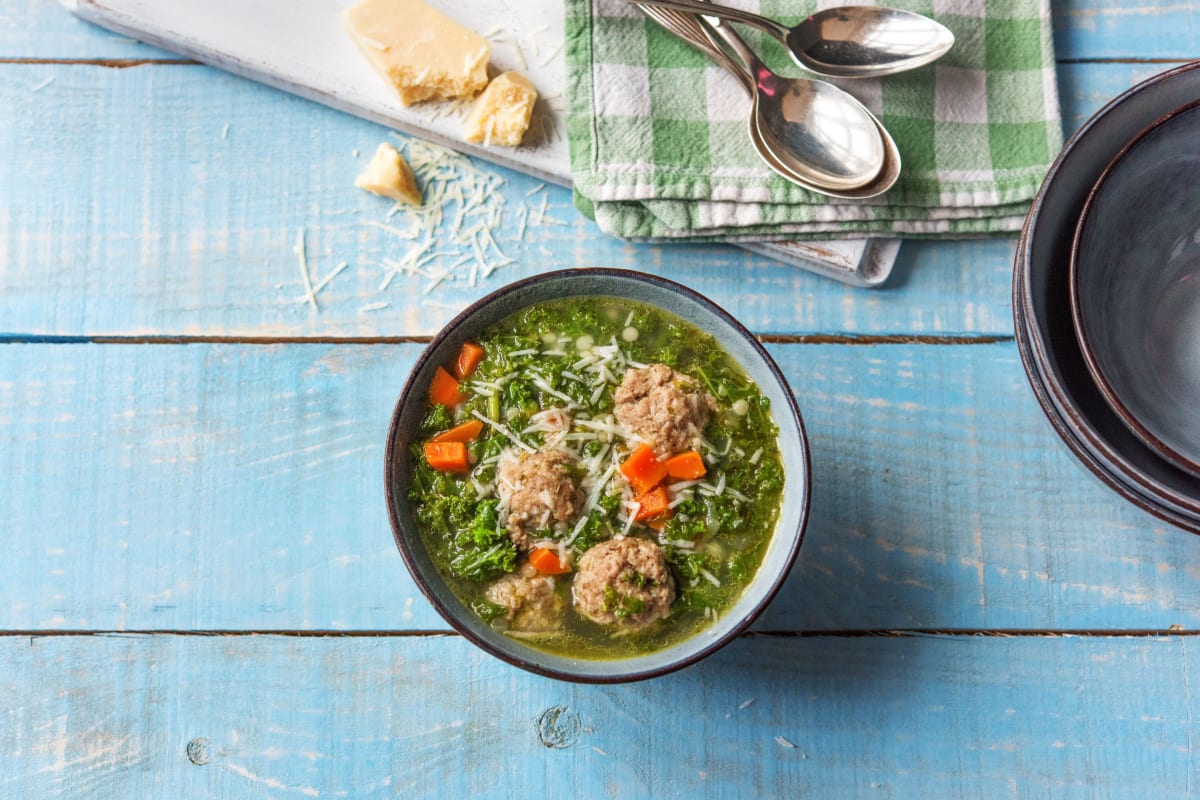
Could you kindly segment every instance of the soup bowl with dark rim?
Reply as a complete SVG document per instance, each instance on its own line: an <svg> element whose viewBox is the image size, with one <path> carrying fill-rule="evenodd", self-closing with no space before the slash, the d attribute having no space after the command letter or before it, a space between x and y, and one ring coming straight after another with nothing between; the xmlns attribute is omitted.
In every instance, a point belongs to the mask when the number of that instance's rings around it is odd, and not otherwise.
<svg viewBox="0 0 1200 800"><path fill-rule="evenodd" d="M545 273L506 286L475 302L446 325L420 355L397 401L390 424L385 453L385 493L395 543L417 586L448 624L474 644L506 662L538 674L575 682L612 683L652 678L693 664L732 641L751 624L778 592L799 552L808 516L811 490L809 445L801 415L783 374L755 336L715 303L686 287L659 277L627 270L592 268ZM695 622L695 609L679 611L673 603L669 617L632 631L590 620L578 621L570 636L531 634L511 628L505 608L464 596L462 576L454 576L437 535L418 523L432 462L427 456L432 382L445 379L447 365L453 365L464 347L536 306L563 301L644 309L646 313L685 322L710 338L743 377L751 382L776 429L777 460L771 447L766 457L782 475L782 488L772 530L741 532L742 539L721 539L726 529L738 530L738 519L712 523L695 537L710 553L733 553L749 534L762 537L753 549L759 565L740 570L738 582L726 580L724 607ZM752 454L734 446L731 434L718 461L714 455L722 446L705 441L705 460L727 472L671 484L674 501L704 495L711 515L715 496L734 495L733 509L748 508L746 519L758 519L748 497L725 486L724 476L759 460L761 447ZM583 556L555 581L561 613L570 618L589 590L571 583L586 570ZM492 437L500 430L519 439L524 435L480 411L464 414L461 406L456 424L478 418ZM649 579L649 586L666 582L679 590L701 582L697 575L683 576L669 560L670 580ZM655 531L627 521L621 530L609 529L611 539L655 537ZM688 543L665 539L671 508L642 525L654 523L664 549ZM542 578L532 567L534 553L519 554L517 573ZM615 613L642 611L641 600L633 608L622 584ZM619 646L599 653L585 641L591 635L616 641ZM627 460L626 443L617 435L610 476L619 458ZM694 620L686 635L672 635L670 625L683 618ZM485 535L496 536L505 529L503 512ZM638 570L625 570L620 580L646 579ZM491 488L469 489L464 481L462 492L487 495ZM631 504L622 514L633 519L640 506ZM576 492L593 495L581 515L595 506L597 492ZM613 588L605 585L605 611ZM717 577L707 573L703 578L721 586ZM496 546L508 547L507 531ZM450 464L449 470L475 467ZM481 616L480 605L494 609ZM462 391L476 384L463 380ZM642 350L654 346L646 338Z"/></svg>

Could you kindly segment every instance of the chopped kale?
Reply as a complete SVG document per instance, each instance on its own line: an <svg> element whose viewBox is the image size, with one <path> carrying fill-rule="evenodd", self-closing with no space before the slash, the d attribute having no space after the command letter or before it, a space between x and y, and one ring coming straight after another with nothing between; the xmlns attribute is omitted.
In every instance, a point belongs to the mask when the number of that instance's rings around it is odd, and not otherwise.
<svg viewBox="0 0 1200 800"><path fill-rule="evenodd" d="M757 466L755 481L759 493L769 493L782 489L784 482L782 465L777 459L762 459Z"/></svg>
<svg viewBox="0 0 1200 800"><path fill-rule="evenodd" d="M599 543L611 537L611 528L608 521L608 513L601 508L597 508L590 513L586 522L574 540L573 545L576 551L582 553Z"/></svg>
<svg viewBox="0 0 1200 800"><path fill-rule="evenodd" d="M453 415L446 406L434 403L429 409L420 426L419 435L423 438L452 427L454 423Z"/></svg>
<svg viewBox="0 0 1200 800"><path fill-rule="evenodd" d="M472 609L481 620L489 622L505 614L509 610L506 606L494 603L481 598L476 598L470 604Z"/></svg>
<svg viewBox="0 0 1200 800"><path fill-rule="evenodd" d="M460 530L452 539L454 553L449 564L451 571L455 576L467 580L486 580L511 572L515 569L517 550L506 530L499 526L497 510L498 501L491 499L478 502L476 514L468 526Z"/></svg>
<svg viewBox="0 0 1200 800"><path fill-rule="evenodd" d="M536 387L530 382L521 378L515 378L504 385L502 404L505 409L512 409L526 417L536 412L538 408Z"/></svg>
<svg viewBox="0 0 1200 800"><path fill-rule="evenodd" d="M677 598L675 604L675 612L702 610L709 607L720 608L724 595L719 587L715 586L703 577L702 570L706 570L711 573L719 569L720 565L716 557L708 553L677 548L668 548L666 554L668 563L674 568L677 578Z"/></svg>
<svg viewBox="0 0 1200 800"><path fill-rule="evenodd" d="M693 499L684 501L677 506L672 517L668 520L663 530L663 538L668 541L677 541L694 540L707 531L707 507L703 502Z"/></svg>
<svg viewBox="0 0 1200 800"><path fill-rule="evenodd" d="M730 580L740 583L744 582L751 576L758 561L758 552L750 550L740 550L733 553L728 560L728 576Z"/></svg>
<svg viewBox="0 0 1200 800"><path fill-rule="evenodd" d="M639 598L620 594L611 586L605 586L605 599L602 605L603 610L611 612L619 619L623 619L641 612L644 608L644 602Z"/></svg>
<svg viewBox="0 0 1200 800"><path fill-rule="evenodd" d="M644 588L647 584L649 580L646 575L636 570L629 570L621 576L622 580L631 583L640 588Z"/></svg>

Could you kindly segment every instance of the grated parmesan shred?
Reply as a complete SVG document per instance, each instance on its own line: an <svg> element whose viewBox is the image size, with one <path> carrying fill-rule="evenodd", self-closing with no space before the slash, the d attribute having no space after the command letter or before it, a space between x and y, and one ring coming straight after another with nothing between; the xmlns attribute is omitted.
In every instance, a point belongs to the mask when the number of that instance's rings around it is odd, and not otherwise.
<svg viewBox="0 0 1200 800"><path fill-rule="evenodd" d="M421 295L427 295L444 283L460 282L474 285L497 270L517 261L504 252L492 231L503 228L506 200L500 189L508 182L502 176L480 168L463 155L432 143L396 136L406 151L406 159L423 188L425 203L418 207L395 205L388 212L387 218L403 213L408 225L404 227L373 221L365 223L398 239L415 243L402 257L382 259L384 270L377 291L383 293L389 289L397 275L424 278ZM431 266L431 262L449 258L458 259L449 265ZM437 248L441 244L452 244L453 249ZM525 231L520 230L518 240L523 239Z"/></svg>
<svg viewBox="0 0 1200 800"><path fill-rule="evenodd" d="M310 276L306 250L305 229L301 228L298 232L297 241L295 247L295 251L297 255L305 289L305 298L316 312L320 310L317 303Z"/></svg>
<svg viewBox="0 0 1200 800"><path fill-rule="evenodd" d="M535 449L519 439L519 438L511 429L499 422L489 418L477 411L470 412L477 418L497 431L523 450L530 453L535 452Z"/></svg>

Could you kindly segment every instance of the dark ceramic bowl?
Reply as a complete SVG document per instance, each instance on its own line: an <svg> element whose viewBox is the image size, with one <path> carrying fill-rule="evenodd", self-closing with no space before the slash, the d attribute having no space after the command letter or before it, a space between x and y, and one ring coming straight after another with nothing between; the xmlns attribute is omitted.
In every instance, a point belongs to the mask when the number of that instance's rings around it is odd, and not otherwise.
<svg viewBox="0 0 1200 800"><path fill-rule="evenodd" d="M1015 332L1022 359L1036 397L1054 428L1078 459L1104 483L1141 508L1179 526L1200 532L1200 479L1166 461L1133 434L1108 405L1087 368L1074 330L1069 297L1070 257L1080 213L1090 191L1108 164L1129 141L1162 115L1200 97L1200 63L1193 63L1159 74L1119 96L1089 119L1069 140L1051 168L1029 211L1017 249L1014 274Z"/></svg>
<svg viewBox="0 0 1200 800"><path fill-rule="evenodd" d="M1137 136L1113 160L1092 189L1078 223L1071 261L1070 290L1073 321L1085 361L1105 399L1130 430L1156 452L1182 469L1200 476L1200 109L1195 102L1162 117Z"/></svg>
<svg viewBox="0 0 1200 800"><path fill-rule="evenodd" d="M1128 478L1114 463L1105 459L1073 422L1073 415L1062 411L1057 404L1046 375L1041 365L1033 356L1031 342L1034 334L1021 305L1014 305L1014 318L1017 328L1016 340L1020 356L1036 399L1043 409L1052 428L1077 458L1097 479L1124 499L1162 519L1186 530L1200 533L1200 522L1193 511L1173 503L1165 493L1155 492ZM1025 269L1018 260L1018 274Z"/></svg>
<svg viewBox="0 0 1200 800"><path fill-rule="evenodd" d="M580 682L609 683L638 680L663 674L696 662L730 642L752 622L776 594L798 554L808 516L811 480L808 441L795 399L778 367L753 335L716 304L680 284L639 272L611 269L574 269L540 275L505 286L470 306L441 330L418 359L393 411L385 452L385 489L389 515L398 548L418 587L453 628L484 650L516 666L550 677ZM633 300L671 312L713 335L770 400L787 478L780 518L762 563L740 598L711 626L692 637L661 650L625 659L597 660L556 655L536 649L491 628L459 600L428 555L407 496L411 469L408 453L425 412L425 395L436 366L450 361L461 345L520 309L540 302L571 297L613 297Z"/></svg>

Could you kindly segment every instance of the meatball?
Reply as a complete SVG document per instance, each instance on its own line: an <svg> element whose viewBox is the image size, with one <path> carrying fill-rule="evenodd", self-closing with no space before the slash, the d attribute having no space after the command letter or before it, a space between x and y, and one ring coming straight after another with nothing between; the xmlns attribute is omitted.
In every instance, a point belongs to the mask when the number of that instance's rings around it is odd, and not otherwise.
<svg viewBox="0 0 1200 800"><path fill-rule="evenodd" d="M661 364L653 364L644 368L628 370L616 391L614 412L617 419L627 431L648 444L660 458L688 449L700 435L717 407L716 401L697 386L691 378Z"/></svg>
<svg viewBox="0 0 1200 800"><path fill-rule="evenodd" d="M626 537L603 542L586 551L578 562L572 590L574 606L579 613L596 622L609 625L614 624L626 629L640 629L666 617L675 596L674 583L660 547L655 542L633 537Z"/></svg>
<svg viewBox="0 0 1200 800"><path fill-rule="evenodd" d="M536 575L532 577L524 577L519 574L508 574L486 588L485 595L490 602L507 607L504 617L508 622L509 631L546 632L560 628L562 612L565 603L555 590L556 579L552 576Z"/></svg>
<svg viewBox="0 0 1200 800"><path fill-rule="evenodd" d="M506 526L513 541L521 550L530 550L533 544L533 534L555 525L565 525L577 515L582 506L584 498L577 476L581 471L572 455L556 448L544 447L532 453L517 453L509 450L502 456L498 472L497 490L502 504L508 511Z"/></svg>

